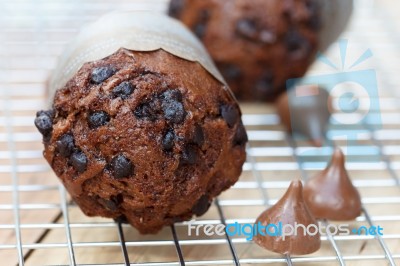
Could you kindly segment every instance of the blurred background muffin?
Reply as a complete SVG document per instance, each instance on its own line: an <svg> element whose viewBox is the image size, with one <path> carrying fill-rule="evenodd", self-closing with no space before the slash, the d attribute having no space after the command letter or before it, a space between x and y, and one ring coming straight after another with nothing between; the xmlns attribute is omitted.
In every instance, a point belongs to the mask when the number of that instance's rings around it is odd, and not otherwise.
<svg viewBox="0 0 400 266"><path fill-rule="evenodd" d="M337 37L325 36L324 31L336 36L341 31L349 18L352 0L343 4L344 1L292 0L228 0L172 0L169 9L169 14L183 22L202 40L219 69L238 99L243 101L273 101L286 87L286 79L302 77L315 58L317 51L326 48L324 42L330 42ZM341 12L344 18L326 22L339 6L346 6L346 12ZM325 41L320 41L322 36Z"/></svg>

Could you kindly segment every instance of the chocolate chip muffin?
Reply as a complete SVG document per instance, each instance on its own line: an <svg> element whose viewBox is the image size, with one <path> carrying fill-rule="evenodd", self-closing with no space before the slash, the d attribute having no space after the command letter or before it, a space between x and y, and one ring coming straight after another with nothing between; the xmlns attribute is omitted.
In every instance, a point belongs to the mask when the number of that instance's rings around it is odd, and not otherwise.
<svg viewBox="0 0 400 266"><path fill-rule="evenodd" d="M142 233L155 233L165 225L189 219L194 215L201 215L206 212L213 198L234 184L240 175L245 158L245 147L247 136L241 120L241 113L237 104L227 87L217 80L198 63L179 58L161 49L150 52L137 52L121 48L113 54L103 59L84 64L67 84L56 91L52 110L38 112L35 124L42 135L45 149L44 156L82 211L89 216L104 216L128 222Z"/></svg>
<svg viewBox="0 0 400 266"><path fill-rule="evenodd" d="M171 0L169 14L174 17L179 19L191 29L203 42L219 69L238 99L245 100L272 101L286 88L286 80L290 78L297 78L304 75L308 67L314 60L318 45L318 33L320 29L320 2L315 0L180 0Z"/></svg>

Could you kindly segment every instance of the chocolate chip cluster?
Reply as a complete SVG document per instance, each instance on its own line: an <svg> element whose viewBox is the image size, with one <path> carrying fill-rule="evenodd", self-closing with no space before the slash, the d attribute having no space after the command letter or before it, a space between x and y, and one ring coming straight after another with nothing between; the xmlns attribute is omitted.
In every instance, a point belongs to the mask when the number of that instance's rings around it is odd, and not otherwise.
<svg viewBox="0 0 400 266"><path fill-rule="evenodd" d="M68 161L78 173L83 173L87 169L88 159L84 152L75 145L73 136L70 132L61 136L56 142L57 151L62 156L70 160ZM131 161L122 154L119 154L113 158L107 168L114 173L115 178L125 178L131 176L134 171L134 167ZM41 134L43 135L44 141L48 141L51 135L53 124L54 110L49 110L47 111L39 111L36 115L35 124ZM90 79L92 84L100 84L116 73L116 69L112 66L96 67L92 70ZM89 114L87 122L90 129L95 129L108 124L111 118L105 111L94 111ZM120 97L125 100L133 93L134 89L131 83L124 81L112 90L112 97L115 98Z"/></svg>

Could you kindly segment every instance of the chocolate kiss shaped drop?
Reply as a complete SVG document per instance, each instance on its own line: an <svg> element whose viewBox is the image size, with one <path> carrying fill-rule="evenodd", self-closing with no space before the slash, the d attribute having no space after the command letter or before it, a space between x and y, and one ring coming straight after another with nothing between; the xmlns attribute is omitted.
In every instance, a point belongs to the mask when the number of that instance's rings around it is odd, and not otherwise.
<svg viewBox="0 0 400 266"><path fill-rule="evenodd" d="M282 198L273 206L265 211L257 218L256 223L257 226L262 225L262 226L274 225L279 228L279 223L281 223L283 229L287 223L287 225L295 226L295 223L303 225L306 227L311 224L318 226L316 221L309 212L303 198L303 188L300 180L294 180ZM272 226L269 226L266 230L262 230L263 234L258 233L254 237L254 241L260 246L271 251L282 254L289 254L300 255L312 253L318 250L321 244L320 237L318 230L315 226L309 228L310 234L305 233L303 228L299 227L296 234L286 235L284 239L283 235L274 236L275 232ZM282 229L282 233L289 231Z"/></svg>
<svg viewBox="0 0 400 266"><path fill-rule="evenodd" d="M289 132L296 132L301 134L311 140L314 145L319 147L322 146L331 114L330 111L332 104L332 100L328 92L324 89L316 87L318 86L307 85L302 86L298 86L283 94L277 99L276 104L278 114Z"/></svg>
<svg viewBox="0 0 400 266"><path fill-rule="evenodd" d="M322 218L339 221L350 220L354 219L361 214L361 201L360 196L357 190L353 185L345 168L345 158L343 153L338 147L334 152L332 159L327 168L306 182L304 190L304 196L306 203L313 215L317 218Z"/></svg>

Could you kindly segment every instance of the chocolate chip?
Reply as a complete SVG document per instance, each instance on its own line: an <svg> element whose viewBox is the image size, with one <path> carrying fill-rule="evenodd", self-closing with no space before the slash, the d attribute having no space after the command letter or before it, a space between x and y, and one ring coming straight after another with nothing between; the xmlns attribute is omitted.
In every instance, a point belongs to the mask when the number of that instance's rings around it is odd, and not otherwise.
<svg viewBox="0 0 400 266"><path fill-rule="evenodd" d="M246 39L253 40L257 40L258 36L258 27L256 21L253 19L245 18L237 21L236 26L236 31L238 35Z"/></svg>
<svg viewBox="0 0 400 266"><path fill-rule="evenodd" d="M177 90L173 90L171 91L167 91L163 93L162 98L163 98L162 103L162 107L164 114L164 118L173 123L179 124L182 123L186 114L184 107L182 103L182 98L181 93Z"/></svg>
<svg viewBox="0 0 400 266"><path fill-rule="evenodd" d="M52 122L53 124L53 115L52 111L39 111L38 113L37 111L36 117L34 123L37 128L42 135L45 136L49 136L52 131L53 127Z"/></svg>
<svg viewBox="0 0 400 266"><path fill-rule="evenodd" d="M154 96L152 100L148 102L142 104L137 107L134 112L135 116L142 119L145 118L151 121L155 121L159 115L163 115L164 118L170 122L178 124L183 122L184 118L186 114L184 107L182 103L182 93L178 90L169 90L164 92L160 95Z"/></svg>
<svg viewBox="0 0 400 266"><path fill-rule="evenodd" d="M37 116L44 115L46 115L52 118L54 117L54 110L50 109L51 110L41 110L36 113Z"/></svg>
<svg viewBox="0 0 400 266"><path fill-rule="evenodd" d="M117 210L118 207L116 203L111 200L100 198L99 197L98 201L102 206L111 211L113 211Z"/></svg>
<svg viewBox="0 0 400 266"><path fill-rule="evenodd" d="M114 174L114 177L118 179L123 178L125 178L131 176L133 172L133 167L134 169L132 162L127 158L124 155L120 154L113 158L111 162L111 167Z"/></svg>
<svg viewBox="0 0 400 266"><path fill-rule="evenodd" d="M168 11L169 16L176 18L178 18L180 16L184 6L184 0L171 0L170 3Z"/></svg>
<svg viewBox="0 0 400 266"><path fill-rule="evenodd" d="M273 76L271 72L270 71L266 71L261 75L260 79L256 82L254 89L255 87L255 97L260 100L262 101L267 99L271 97L274 93L273 80Z"/></svg>
<svg viewBox="0 0 400 266"><path fill-rule="evenodd" d="M123 198L122 194L117 194L119 195L114 196L116 195L111 196L110 199L108 199L98 198L98 201L102 206L111 211L116 211L121 203L123 202Z"/></svg>
<svg viewBox="0 0 400 266"><path fill-rule="evenodd" d="M72 153L74 149L74 139L72 135L68 134L63 134L56 142L57 151L63 156L65 157L69 157Z"/></svg>
<svg viewBox="0 0 400 266"><path fill-rule="evenodd" d="M162 93L162 98L166 100L174 100L180 102L182 102L182 93L178 90L168 90Z"/></svg>
<svg viewBox="0 0 400 266"><path fill-rule="evenodd" d="M197 202L192 209L193 214L197 215L195 216L200 216L207 212L211 204L211 203L208 196L206 195L204 195L200 197L200 198Z"/></svg>
<svg viewBox="0 0 400 266"><path fill-rule="evenodd" d="M195 127L193 141L196 144L201 147L204 143L205 137L204 138L204 133L202 127L200 125L196 124Z"/></svg>
<svg viewBox="0 0 400 266"><path fill-rule="evenodd" d="M158 109L156 105L153 101L151 101L140 105L134 110L134 114L137 118L142 119L147 119L151 121L155 121L157 117L157 109Z"/></svg>
<svg viewBox="0 0 400 266"><path fill-rule="evenodd" d="M174 146L175 136L176 138L174 131L170 130L163 136L162 142L162 146L164 151L170 151Z"/></svg>
<svg viewBox="0 0 400 266"><path fill-rule="evenodd" d="M248 141L248 137L245 129L242 122L238 126L233 139L234 145L238 145L241 146L247 143Z"/></svg>
<svg viewBox="0 0 400 266"><path fill-rule="evenodd" d="M286 46L290 56L294 59L301 59L306 57L309 53L311 49L311 46L308 40L296 30L292 29L287 32L285 39Z"/></svg>
<svg viewBox="0 0 400 266"><path fill-rule="evenodd" d="M116 71L113 67L109 66L106 66L102 67L98 67L93 69L91 75L91 81L96 84L99 84L106 80L113 75Z"/></svg>
<svg viewBox="0 0 400 266"><path fill-rule="evenodd" d="M193 27L193 31L201 40L204 36L207 28L207 24L210 17L210 14L208 10L201 10L199 13L196 25Z"/></svg>
<svg viewBox="0 0 400 266"><path fill-rule="evenodd" d="M220 111L221 115L228 125L229 127L233 127L239 118L239 112L237 108L235 106L231 105L224 105L220 106Z"/></svg>
<svg viewBox="0 0 400 266"><path fill-rule="evenodd" d="M88 163L86 155L81 151L77 151L73 153L70 158L70 161L75 170L81 173L85 171L87 167L87 163Z"/></svg>
<svg viewBox="0 0 400 266"><path fill-rule="evenodd" d="M127 81L125 81L123 82L113 89L112 94L113 98L115 98L120 97L120 98L125 100L126 99L133 93L134 89L133 85L129 82Z"/></svg>
<svg viewBox="0 0 400 266"><path fill-rule="evenodd" d="M229 81L237 81L242 77L242 73L240 68L238 66L231 64L219 64L218 67L221 72L222 75Z"/></svg>
<svg viewBox="0 0 400 266"><path fill-rule="evenodd" d="M164 116L165 118L173 123L179 124L183 122L185 115L185 113L184 108L182 103L174 101L170 101L172 102L164 102L162 106L163 106Z"/></svg>
<svg viewBox="0 0 400 266"><path fill-rule="evenodd" d="M91 113L88 118L89 127L92 129L98 128L98 127L106 125L110 120L110 117L106 112L102 111L98 111Z"/></svg>
<svg viewBox="0 0 400 266"><path fill-rule="evenodd" d="M165 118L173 123L179 124L183 122L185 115L185 113L184 108L182 103L174 101L170 101L172 102L163 102L162 108L163 106L164 116Z"/></svg>
<svg viewBox="0 0 400 266"><path fill-rule="evenodd" d="M182 153L181 159L181 163L184 165L192 165L196 163L197 161L198 154L196 146L192 145L188 144L190 145L186 145Z"/></svg>
<svg viewBox="0 0 400 266"><path fill-rule="evenodd" d="M302 37L297 31L293 30L290 30L286 35L286 40L285 38L287 50L290 52L296 51L301 48L301 45Z"/></svg>

